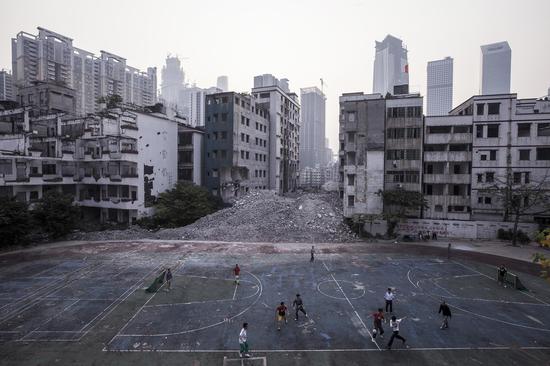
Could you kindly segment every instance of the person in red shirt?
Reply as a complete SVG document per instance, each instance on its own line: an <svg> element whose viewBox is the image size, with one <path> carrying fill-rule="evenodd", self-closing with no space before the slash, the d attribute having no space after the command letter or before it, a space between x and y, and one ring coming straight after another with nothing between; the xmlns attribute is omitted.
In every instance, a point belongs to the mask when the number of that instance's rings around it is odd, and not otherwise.
<svg viewBox="0 0 550 366"><path fill-rule="evenodd" d="M385 320L384 315L383 309L378 307L378 311L372 314L374 326L373 331L373 339L376 338L377 334L381 334L379 336L383 338L384 330L382 326L382 321Z"/></svg>
<svg viewBox="0 0 550 366"><path fill-rule="evenodd" d="M284 302L281 302L279 306L276 308L277 324L278 328L277 329L279 332L281 329L281 324L283 321L283 319L286 325L287 321L286 314L287 308Z"/></svg>
<svg viewBox="0 0 550 366"><path fill-rule="evenodd" d="M239 278L240 272L240 268L237 263L233 270L233 273L235 277L235 279L234 283L237 285L239 285Z"/></svg>

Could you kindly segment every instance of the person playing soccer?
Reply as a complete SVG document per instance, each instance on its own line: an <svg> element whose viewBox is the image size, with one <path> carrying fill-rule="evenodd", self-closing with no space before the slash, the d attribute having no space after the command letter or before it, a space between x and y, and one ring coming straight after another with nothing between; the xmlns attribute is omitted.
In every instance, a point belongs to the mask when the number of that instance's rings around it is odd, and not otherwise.
<svg viewBox="0 0 550 366"><path fill-rule="evenodd" d="M405 317L398 319L394 316L392 316L390 322L390 326L392 329L392 335L387 346L387 350L391 350L392 345L395 338L400 339L402 342L404 346L406 342L406 339L399 335L400 323L407 317Z"/></svg>
<svg viewBox="0 0 550 366"><path fill-rule="evenodd" d="M173 276L170 268L168 268L165 273L165 277L164 279L166 283L167 289L165 290L170 291L171 289L171 285Z"/></svg>
<svg viewBox="0 0 550 366"><path fill-rule="evenodd" d="M239 285L240 268L237 263L233 269L233 273L235 277L234 283L237 285Z"/></svg>
<svg viewBox="0 0 550 366"><path fill-rule="evenodd" d="M384 294L385 304L385 310L387 314L389 308L389 311L391 314L393 311L393 301L395 297L395 294L393 293L391 288L388 288L386 293Z"/></svg>
<svg viewBox="0 0 550 366"><path fill-rule="evenodd" d="M245 322L239 334L239 339L238 337L239 342L240 350L239 354L241 358L244 357L250 357L249 350L249 348L247 340L247 333L248 323Z"/></svg>
<svg viewBox="0 0 550 366"><path fill-rule="evenodd" d="M298 314L300 310L303 314L304 314L307 319L308 317L308 316L303 306L303 302L300 296L300 294L297 294L296 297L293 302L293 307L295 310L295 321L298 321Z"/></svg>
<svg viewBox="0 0 550 366"><path fill-rule="evenodd" d="M383 338L384 330L382 326L382 321L385 320L384 313L382 308L378 308L378 311L372 314L374 326L373 331L373 339L376 338L377 334L379 334L381 338Z"/></svg>
<svg viewBox="0 0 550 366"><path fill-rule="evenodd" d="M449 326L448 322L452 315L451 316L451 311L449 306L448 306L444 300L441 302L438 313L442 313L443 317L443 322L440 328L441 329L445 329L449 328Z"/></svg>
<svg viewBox="0 0 550 366"><path fill-rule="evenodd" d="M282 322L284 321L286 325L287 321L286 314L287 308L284 302L281 302L279 306L276 308L277 324L277 330L280 331Z"/></svg>
<svg viewBox="0 0 550 366"><path fill-rule="evenodd" d="M506 277L507 270L505 266L501 264L499 268L498 269L498 283L503 286L506 287L505 281Z"/></svg>

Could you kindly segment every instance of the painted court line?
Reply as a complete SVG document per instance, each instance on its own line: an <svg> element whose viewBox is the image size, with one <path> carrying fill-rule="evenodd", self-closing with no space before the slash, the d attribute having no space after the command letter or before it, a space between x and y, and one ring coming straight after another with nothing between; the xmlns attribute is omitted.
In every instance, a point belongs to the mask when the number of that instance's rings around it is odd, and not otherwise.
<svg viewBox="0 0 550 366"><path fill-rule="evenodd" d="M373 337L372 334L368 328L365 324L352 303L346 294L343 290L338 281L337 281L332 273L330 273L331 277L338 287L340 291L345 298L346 300L353 310L355 314L361 323L362 325L368 333L370 337L372 342L377 346L378 350L381 350L381 348ZM328 268L323 260L324 267L328 269Z"/></svg>

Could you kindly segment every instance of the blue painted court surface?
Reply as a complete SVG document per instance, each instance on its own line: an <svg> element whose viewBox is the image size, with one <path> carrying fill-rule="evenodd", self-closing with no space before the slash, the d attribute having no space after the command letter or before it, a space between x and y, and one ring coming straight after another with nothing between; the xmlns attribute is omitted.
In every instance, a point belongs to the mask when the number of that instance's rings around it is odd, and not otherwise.
<svg viewBox="0 0 550 366"><path fill-rule="evenodd" d="M153 244L136 243L122 248L105 246L93 252L84 252L79 248L19 260L8 256L3 262L0 285L0 347L6 364L35 364L33 356L60 354L82 364L110 364L139 363L147 364L157 357L181 357L204 364L222 365L224 357L238 357L237 337L243 321L249 323L249 342L252 354L260 359L248 364L297 364L296 357L321 364L338 364L339 357L352 357L347 364L374 357L390 360L403 352L414 355L410 364L423 364L413 360L419 355L441 355L448 352L466 362L483 351L480 360L500 360L511 351L524 365L550 354L550 287L540 279L526 274L519 274L528 291L498 286L495 267L476 262L399 252L371 253L362 249L353 252L326 249L310 264L308 254L294 250L267 250L263 247L213 249L173 244L155 248ZM407 339L408 349L397 339L391 351L385 350L391 331L387 322L384 337L372 338L373 322L370 316L377 308L384 307L383 295L388 286L395 290L393 315L403 318L400 334ZM151 295L143 290L164 267L171 267L175 277L169 292L165 287ZM438 310L441 300L446 300L453 313L449 329L440 330L441 318ZM289 308L288 321L278 332L274 309L283 300ZM308 319L301 314L296 322L291 304L297 292L301 294ZM230 270L237 262L242 269L240 285L234 283Z"/></svg>

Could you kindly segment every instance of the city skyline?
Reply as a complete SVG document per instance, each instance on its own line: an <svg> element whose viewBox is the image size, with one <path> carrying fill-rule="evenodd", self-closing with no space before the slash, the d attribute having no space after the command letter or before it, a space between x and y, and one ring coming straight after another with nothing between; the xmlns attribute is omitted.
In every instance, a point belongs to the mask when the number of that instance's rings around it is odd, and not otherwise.
<svg viewBox="0 0 550 366"><path fill-rule="evenodd" d="M33 32L40 26L73 38L77 48L104 50L125 56L130 64L142 70L150 66L162 67L168 53L190 58L181 60L190 81L205 87L216 85L218 75L229 75L232 91L250 91L254 75L269 73L288 77L294 90L320 84L320 77L326 81L324 91L327 96L327 134L332 149L337 150L338 112L338 97L342 92L371 90L375 47L375 41L391 34L403 40L409 52L410 89L426 95L426 66L428 61L449 56L454 58L455 89L453 94L453 107L478 92L480 81L480 45L508 40L513 51L511 92L517 92L519 97L538 97L545 94L550 84L550 72L545 64L550 55L550 49L531 46L529 41L546 30L544 15L550 10L550 4L532 1L526 5L538 10L519 17L512 9L494 1L481 3L469 2L443 4L428 1L412 8L406 1L373 7L368 2L348 1L337 3L308 1L288 7L283 4L264 4L260 7L253 2L202 4L198 2L177 3L158 9L154 13L143 11L145 7L133 2L119 2L109 5L110 12L128 15L128 21L122 19L105 27L98 27L96 20L102 16L104 5L81 4L79 9L87 14L86 18L72 16L70 2L57 1L53 7L30 1L23 6L8 4L4 6L12 16L0 24L0 68L11 69L11 39L20 31ZM246 59L235 47L239 42L211 42L214 37L223 37L225 29L233 29L231 37L253 50L255 57ZM458 14L475 5L476 10L468 19L468 25ZM307 35L308 43L287 40L299 34ZM266 40L271 41L270 49L287 50L279 54L265 51ZM498 19L491 16L496 4L500 10ZM523 27L509 27L521 21ZM392 14L390 23L383 14ZM276 25L284 21L284 30Z"/></svg>

